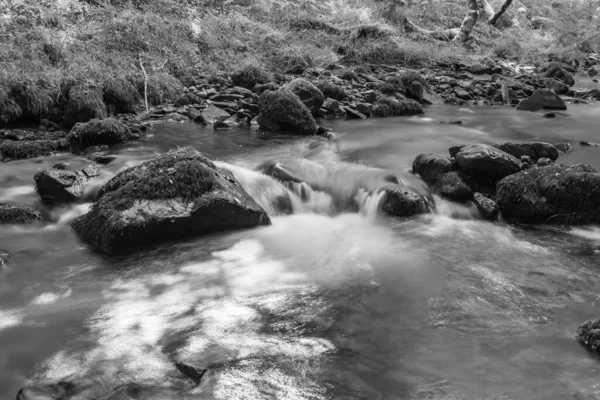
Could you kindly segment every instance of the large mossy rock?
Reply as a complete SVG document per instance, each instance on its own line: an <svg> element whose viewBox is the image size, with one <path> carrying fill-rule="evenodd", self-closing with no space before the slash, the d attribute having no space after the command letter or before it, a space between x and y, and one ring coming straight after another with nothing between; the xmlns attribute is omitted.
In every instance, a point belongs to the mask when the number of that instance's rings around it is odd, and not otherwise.
<svg viewBox="0 0 600 400"><path fill-rule="evenodd" d="M100 170L94 165L90 165L79 171L71 171L53 168L38 172L34 176L37 191L42 201L46 204L52 205L73 202L81 200L84 195L84 190L91 179L100 175Z"/></svg>
<svg viewBox="0 0 600 400"><path fill-rule="evenodd" d="M461 171L472 177L480 183L484 184L496 182L509 175L519 172L521 169L521 161L507 153L492 146L484 144L473 144L461 147L455 155L456 162Z"/></svg>
<svg viewBox="0 0 600 400"><path fill-rule="evenodd" d="M94 119L86 123L79 123L74 126L70 132L68 138L72 151L77 151L89 147L99 145L109 145L121 143L131 137L131 132L129 128L120 121L114 118L108 118L104 119Z"/></svg>
<svg viewBox="0 0 600 400"><path fill-rule="evenodd" d="M297 95L314 116L318 113L325 100L323 93L312 83L302 78L298 78L287 84L283 87L286 89Z"/></svg>
<svg viewBox="0 0 600 400"><path fill-rule="evenodd" d="M243 189L230 173L219 168L193 148L187 147L171 151L118 174L100 189L99 199L86 214L72 222L73 228L84 241L105 252L114 252L146 244L229 229L244 228L270 224L269 216Z"/></svg>
<svg viewBox="0 0 600 400"><path fill-rule="evenodd" d="M517 106L517 110L530 111L536 111L542 109L564 110L568 109L565 103L557 94L550 90L546 89L538 89L530 97L520 102Z"/></svg>
<svg viewBox="0 0 600 400"><path fill-rule="evenodd" d="M573 75L564 68L560 63L556 62L551 62L546 64L540 68L540 73L545 77L550 78L554 78L562 82L568 86L573 86L575 82Z"/></svg>
<svg viewBox="0 0 600 400"><path fill-rule="evenodd" d="M20 224L33 222L42 219L40 213L28 207L21 206L17 205L7 202L0 201L0 224Z"/></svg>
<svg viewBox="0 0 600 400"><path fill-rule="evenodd" d="M588 165L581 165L569 166L557 164L544 167L535 167L507 177L497 184L497 199L498 205L505 219L509 220L534 223L575 224L587 224L600 223L600 173Z"/></svg>
<svg viewBox="0 0 600 400"><path fill-rule="evenodd" d="M64 141L58 140L24 140L22 141L5 141L0 144L0 160L5 161L33 158L43 156L49 156L53 152L66 148L63 144Z"/></svg>
<svg viewBox="0 0 600 400"><path fill-rule="evenodd" d="M581 343L591 350L596 351L600 351L600 319L590 319L581 324L578 328L577 333L577 337Z"/></svg>
<svg viewBox="0 0 600 400"><path fill-rule="evenodd" d="M272 131L283 129L288 129L302 134L309 135L315 134L318 127L310 111L298 96L289 90L283 88L276 91L266 91L262 93L259 99L259 109L260 113L257 120L260 126L265 129Z"/></svg>
<svg viewBox="0 0 600 400"><path fill-rule="evenodd" d="M529 156L533 160L537 160L541 158L548 158L554 161L559 158L559 153L556 147L549 143L539 142L532 142L518 143L506 142L496 145L495 147L519 159L523 156Z"/></svg>

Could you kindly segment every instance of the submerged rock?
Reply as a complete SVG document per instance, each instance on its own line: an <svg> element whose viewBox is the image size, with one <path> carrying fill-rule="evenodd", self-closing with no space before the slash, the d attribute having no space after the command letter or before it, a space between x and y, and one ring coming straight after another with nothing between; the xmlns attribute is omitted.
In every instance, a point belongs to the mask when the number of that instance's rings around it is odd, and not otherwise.
<svg viewBox="0 0 600 400"><path fill-rule="evenodd" d="M16 205L8 202L0 201L0 224L17 224L28 223L43 219L40 214L40 213L28 207Z"/></svg>
<svg viewBox="0 0 600 400"><path fill-rule="evenodd" d="M577 337L585 346L591 350L596 351L600 351L600 319L591 319L586 321L579 326L577 330Z"/></svg>
<svg viewBox="0 0 600 400"><path fill-rule="evenodd" d="M492 200L486 197L482 193L476 192L473 196L473 200L478 209L482 215L484 219L493 221L498 219L499 211L497 204Z"/></svg>
<svg viewBox="0 0 600 400"><path fill-rule="evenodd" d="M105 252L115 252L141 245L228 229L245 228L270 224L270 220L266 213L246 192L230 173L219 168L193 148L187 147L171 151L118 174L101 188L98 201L94 204L88 213L78 218L72 223L72 227L84 241Z"/></svg>
<svg viewBox="0 0 600 400"><path fill-rule="evenodd" d="M300 99L313 115L318 113L325 100L323 93L314 85L310 82L301 78L297 78L283 87L288 90L289 90L300 98Z"/></svg>
<svg viewBox="0 0 600 400"><path fill-rule="evenodd" d="M566 110L567 107L564 101L555 93L547 89L541 89L535 91L529 98L521 101L517 106L517 110L530 111L536 111L542 109L547 109Z"/></svg>
<svg viewBox="0 0 600 400"><path fill-rule="evenodd" d="M461 147L455 154L457 164L461 171L477 180L480 183L491 183L496 182L509 175L519 172L521 169L521 163L518 159L507 153L492 146L484 144L474 144ZM451 154L456 148L451 148Z"/></svg>
<svg viewBox="0 0 600 400"><path fill-rule="evenodd" d="M114 118L107 118L105 119L94 119L85 123L79 123L74 126L68 136L72 151L78 151L92 146L117 144L129 139L131 135L130 129L120 121Z"/></svg>
<svg viewBox="0 0 600 400"><path fill-rule="evenodd" d="M550 143L538 142L515 143L507 142L506 143L502 143L495 146L501 150L519 159L523 156L529 156L533 161L543 158L548 158L554 161L559 157L558 149Z"/></svg>
<svg viewBox="0 0 600 400"><path fill-rule="evenodd" d="M259 97L259 107L260 113L258 117L258 123L263 128L274 131L281 129L290 129L306 135L311 135L315 133L318 127L310 111L298 96L293 93L289 90L283 88L277 91L266 91Z"/></svg>
<svg viewBox="0 0 600 400"><path fill-rule="evenodd" d="M81 200L84 194L84 190L91 179L100 175L100 170L94 165L90 165L79 171L70 171L60 168L53 168L42 171L35 174L34 178L36 185L36 190L44 203L52 205L73 202Z"/></svg>
<svg viewBox="0 0 600 400"><path fill-rule="evenodd" d="M505 219L510 220L537 223L572 224L588 224L600 222L600 173L588 165L581 165L569 166L557 164L553 164L542 168L535 167L507 177L500 181L497 185L497 199L498 205Z"/></svg>

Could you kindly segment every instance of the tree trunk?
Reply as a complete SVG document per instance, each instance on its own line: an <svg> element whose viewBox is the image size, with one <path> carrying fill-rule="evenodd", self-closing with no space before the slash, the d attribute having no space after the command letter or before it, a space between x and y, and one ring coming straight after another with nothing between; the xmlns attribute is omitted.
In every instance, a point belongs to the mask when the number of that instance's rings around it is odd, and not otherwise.
<svg viewBox="0 0 600 400"><path fill-rule="evenodd" d="M449 41L455 38L458 33L458 29L434 30L430 30L419 27L407 18L404 18L404 28L406 32L416 32L425 36L428 36L434 39L446 41Z"/></svg>
<svg viewBox="0 0 600 400"><path fill-rule="evenodd" d="M469 8L470 10L465 18L462 23L458 33L453 40L456 42L464 43L468 38L476 23L478 18L478 7L477 0L469 0Z"/></svg>
<svg viewBox="0 0 600 400"><path fill-rule="evenodd" d="M498 12L494 14L494 16L489 20L489 24L491 25L495 25L499 18L503 15L506 10L511 4L513 0L506 0L504 4L503 4Z"/></svg>
<svg viewBox="0 0 600 400"><path fill-rule="evenodd" d="M478 9L480 14L480 18L485 21L489 23L493 17L495 13L493 8L490 3L486 0L477 0L478 4Z"/></svg>

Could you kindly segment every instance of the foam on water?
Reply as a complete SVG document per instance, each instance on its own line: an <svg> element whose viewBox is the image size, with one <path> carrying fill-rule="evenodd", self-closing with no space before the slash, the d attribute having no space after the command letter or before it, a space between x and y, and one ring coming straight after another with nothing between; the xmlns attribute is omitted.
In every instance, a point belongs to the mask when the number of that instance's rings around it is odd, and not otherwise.
<svg viewBox="0 0 600 400"><path fill-rule="evenodd" d="M570 231L571 234L591 240L600 242L600 227L591 226L593 227L576 228L572 228Z"/></svg>
<svg viewBox="0 0 600 400"><path fill-rule="evenodd" d="M371 192L367 191L363 189L359 189L355 199L361 214L367 217L373 217L377 215L381 212L382 207L387 197L386 191L382 190Z"/></svg>
<svg viewBox="0 0 600 400"><path fill-rule="evenodd" d="M68 288L66 291L59 293L55 293L49 292L43 293L35 297L31 302L32 305L42 305L55 303L62 299L66 298L70 296L72 291Z"/></svg>

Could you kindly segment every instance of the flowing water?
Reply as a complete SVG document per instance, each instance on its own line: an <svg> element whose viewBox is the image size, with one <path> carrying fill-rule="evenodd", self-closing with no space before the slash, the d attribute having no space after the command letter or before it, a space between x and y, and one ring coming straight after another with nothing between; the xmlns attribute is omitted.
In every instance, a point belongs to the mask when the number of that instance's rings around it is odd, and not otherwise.
<svg viewBox="0 0 600 400"><path fill-rule="evenodd" d="M33 173L63 160L76 170L89 162L68 154L4 164L0 169L0 198L41 209L53 223L0 227L0 248L12 254L9 263L0 273L0 399L12 399L20 387L86 377L95 381L98 399L120 384L135 382L145 385L138 399L513 399L600 399L600 361L578 344L574 336L578 323L600 315L600 227L524 227L481 221L475 208L437 200L436 213L401 220L377 214L383 193L356 189L367 180L389 180L392 175L413 186L422 184L408 173L414 157L421 152L444 154L454 144L514 140L570 141L574 151L560 157L563 163L587 162L600 168L600 149L579 146L579 141L600 142L600 105L580 104L554 119L505 108L472 107L470 112L449 106L432 106L424 117L373 119L362 121L320 121L339 134L335 141L289 136L263 136L245 129L215 130L191 123L158 125L143 139L115 150L116 160L105 167L94 188L123 169L180 145L192 145L230 170L272 217L272 226L223 233L163 244L128 254L107 256L90 251L71 231L67 222L86 211L89 203L49 211L41 205L33 188ZM267 161L304 157L328 170L344 171L327 192L296 183L282 184L253 170ZM201 385L194 389L174 367L174 361L210 368ZM291 209L283 210L273 199L292 192ZM440 124L439 120L463 120L463 125Z"/></svg>

